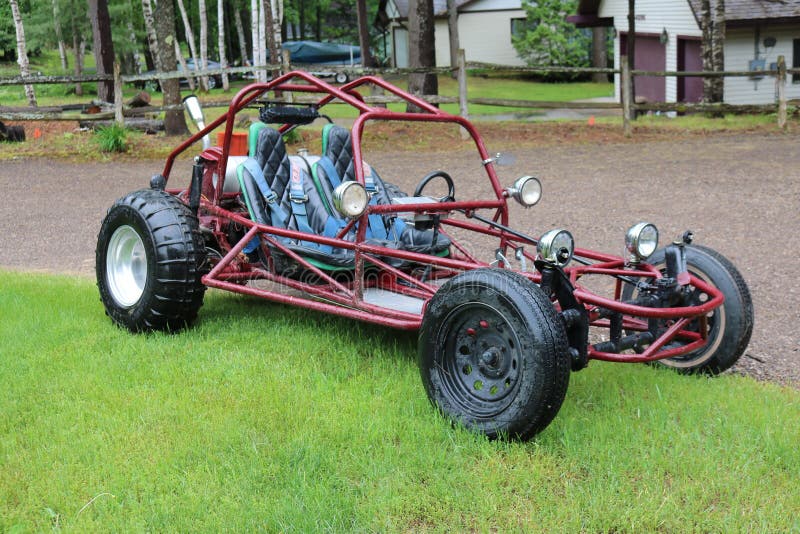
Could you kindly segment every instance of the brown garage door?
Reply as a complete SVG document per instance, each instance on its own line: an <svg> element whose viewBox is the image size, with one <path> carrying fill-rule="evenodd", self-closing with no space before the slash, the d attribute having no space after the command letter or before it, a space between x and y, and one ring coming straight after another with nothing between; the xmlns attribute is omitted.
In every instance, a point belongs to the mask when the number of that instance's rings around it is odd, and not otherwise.
<svg viewBox="0 0 800 534"><path fill-rule="evenodd" d="M666 70L666 56L665 45L661 44L658 36L643 35L637 34L635 44L635 70L662 71ZM637 97L643 97L649 102L664 102L666 94L665 85L665 77L636 76L635 81L635 93ZM627 34L622 33L621 38L621 52L625 53L627 46ZM623 62L626 56L622 55Z"/></svg>
<svg viewBox="0 0 800 534"><path fill-rule="evenodd" d="M685 38L678 38L678 71L702 71L701 41L699 39ZM701 77L678 77L678 102L701 102L703 95L703 82Z"/></svg>

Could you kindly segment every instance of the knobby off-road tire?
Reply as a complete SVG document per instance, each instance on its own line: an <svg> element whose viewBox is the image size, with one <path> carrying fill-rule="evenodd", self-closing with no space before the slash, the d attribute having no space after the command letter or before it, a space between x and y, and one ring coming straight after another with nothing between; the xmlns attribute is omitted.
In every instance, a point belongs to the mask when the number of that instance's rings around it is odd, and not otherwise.
<svg viewBox="0 0 800 534"><path fill-rule="evenodd" d="M754 318L752 299L745 281L734 265L726 258L712 249L702 246L693 245L686 247L687 268L691 274L722 291L725 300L722 306L708 314L709 334L708 344L701 349L682 356L660 360L658 364L673 368L680 372L688 374L699 373L716 375L732 367L745 351L752 333ZM665 256L664 249L659 249L651 257L648 262L665 272ZM695 305L708 301L708 295L695 288L690 297L690 304ZM629 284L623 288L623 299L630 299L634 294L634 289ZM697 328L696 321L691 324Z"/></svg>
<svg viewBox="0 0 800 534"><path fill-rule="evenodd" d="M424 316L418 344L418 362L423 384L432 403L452 421L485 434L490 438L507 437L526 440L543 430L557 414L566 393L570 372L567 337L562 323L547 296L534 284L519 274L501 269L478 269L461 274L442 286L432 298Z"/></svg>
<svg viewBox="0 0 800 534"><path fill-rule="evenodd" d="M205 287L201 282L205 263L205 248L199 232L196 218L185 205L168 193L156 190L139 190L121 198L109 209L99 232L96 253L96 276L101 299L109 316L116 323L134 332L159 330L178 331L193 322L203 302Z"/></svg>

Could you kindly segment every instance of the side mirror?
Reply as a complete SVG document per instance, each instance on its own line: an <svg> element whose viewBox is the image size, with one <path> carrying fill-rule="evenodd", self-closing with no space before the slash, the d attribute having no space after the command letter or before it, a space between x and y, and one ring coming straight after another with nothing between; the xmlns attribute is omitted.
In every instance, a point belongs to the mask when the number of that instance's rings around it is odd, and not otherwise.
<svg viewBox="0 0 800 534"><path fill-rule="evenodd" d="M512 165L516 162L516 158L513 154L498 153L493 156L483 160L483 164L487 165L491 163L496 163L501 166L508 166Z"/></svg>
<svg viewBox="0 0 800 534"><path fill-rule="evenodd" d="M183 99L183 105L188 114L199 130L203 130L205 127L205 119L199 99L194 95L189 95ZM209 135L205 135L202 140L203 148L206 149L210 147L211 143Z"/></svg>

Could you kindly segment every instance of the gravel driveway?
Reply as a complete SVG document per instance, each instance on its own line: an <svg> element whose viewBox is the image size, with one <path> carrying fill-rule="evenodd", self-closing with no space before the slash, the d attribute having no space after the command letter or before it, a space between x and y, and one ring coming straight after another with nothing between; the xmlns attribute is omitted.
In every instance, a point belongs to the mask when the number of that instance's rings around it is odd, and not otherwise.
<svg viewBox="0 0 800 534"><path fill-rule="evenodd" d="M569 145L516 151L517 163L499 169L502 182L508 183L521 174L536 173L545 185L542 203L528 211L515 206L512 221L536 234L557 226L571 230L579 246L620 253L625 229L634 222L648 219L660 228L663 242L691 228L698 242L713 247L731 259L746 278L753 296L756 318L751 344L735 370L762 378L800 386L800 335L794 325L798 319L797 304L800 294L793 281L794 252L800 249L800 179L800 140L795 136L740 135L638 143ZM0 213L0 267L22 270L37 270L93 276L95 238L105 211L116 198L133 189L147 186L149 176L161 170L162 162L76 164L40 159L3 162L0 166L0 187L8 198ZM436 169L446 169L456 179L458 199L486 192L476 151L443 153L423 152L412 156L388 153L368 154L369 160L385 179L411 190L423 174ZM173 177L189 177L189 162L178 163Z"/></svg>

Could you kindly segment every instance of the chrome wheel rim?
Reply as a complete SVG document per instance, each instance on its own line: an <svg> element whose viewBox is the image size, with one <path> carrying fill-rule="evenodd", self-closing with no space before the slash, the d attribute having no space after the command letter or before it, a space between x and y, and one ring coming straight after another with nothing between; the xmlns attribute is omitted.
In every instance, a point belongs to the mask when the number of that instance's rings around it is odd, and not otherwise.
<svg viewBox="0 0 800 534"><path fill-rule="evenodd" d="M144 244L138 232L130 226L124 225L116 229L112 235L107 249L106 262L106 274L109 292L115 301L122 307L130 307L137 303L144 292L147 275L147 259Z"/></svg>

